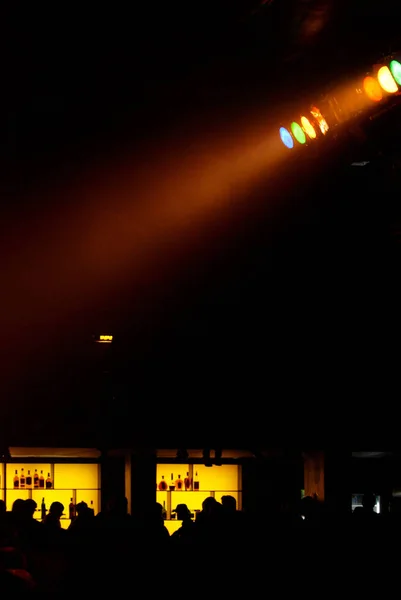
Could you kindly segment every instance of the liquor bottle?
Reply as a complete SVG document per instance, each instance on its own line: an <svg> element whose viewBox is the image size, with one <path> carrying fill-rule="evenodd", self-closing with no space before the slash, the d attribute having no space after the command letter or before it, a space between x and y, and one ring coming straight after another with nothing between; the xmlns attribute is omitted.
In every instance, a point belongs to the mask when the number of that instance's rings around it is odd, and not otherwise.
<svg viewBox="0 0 401 600"><path fill-rule="evenodd" d="M24 470L25 469L21 468L20 483L20 488L25 488L26 479L25 477Z"/></svg>
<svg viewBox="0 0 401 600"><path fill-rule="evenodd" d="M40 471L39 482L39 488L44 488L45 486L44 478L43 474L43 470Z"/></svg>
<svg viewBox="0 0 401 600"><path fill-rule="evenodd" d="M34 488L38 488L39 486L39 476L36 468L34 474L33 478Z"/></svg>
<svg viewBox="0 0 401 600"><path fill-rule="evenodd" d="M15 470L15 474L13 480L13 485L14 489L18 489L19 488L20 480L19 475L18 477L18 472L19 471Z"/></svg>
<svg viewBox="0 0 401 600"><path fill-rule="evenodd" d="M182 491L184 488L184 481L182 480L180 475L178 475L178 477L175 482L175 486L177 491Z"/></svg>
<svg viewBox="0 0 401 600"><path fill-rule="evenodd" d="M170 485L169 487L170 491L174 491L175 489L175 484L173 474L172 472L171 477Z"/></svg>
<svg viewBox="0 0 401 600"><path fill-rule="evenodd" d="M29 469L26 478L26 487L28 488L32 488L32 477L30 471Z"/></svg>
<svg viewBox="0 0 401 600"><path fill-rule="evenodd" d="M54 486L52 486L52 481L50 473L48 473L48 475L46 479L46 489L50 489Z"/></svg>
<svg viewBox="0 0 401 600"><path fill-rule="evenodd" d="M75 518L76 514L76 510L75 505L73 501L73 498L71 498L69 506L69 519L72 520Z"/></svg>
<svg viewBox="0 0 401 600"><path fill-rule="evenodd" d="M163 520L166 520L167 518L167 512L165 504L165 501L163 501L162 516Z"/></svg>
<svg viewBox="0 0 401 600"><path fill-rule="evenodd" d="M90 502L90 510L92 511L93 515L95 514L94 507L94 503L92 499Z"/></svg>
<svg viewBox="0 0 401 600"><path fill-rule="evenodd" d="M164 478L164 476L162 476L161 481L159 483L159 490L162 491L166 491L168 488L167 484Z"/></svg>
<svg viewBox="0 0 401 600"><path fill-rule="evenodd" d="M189 476L189 472L187 472L186 477L184 479L184 487L186 491L190 490L191 488L191 478Z"/></svg>
<svg viewBox="0 0 401 600"><path fill-rule="evenodd" d="M200 483L198 477L197 471L196 470L193 484L193 488L196 492L197 491L200 489Z"/></svg>
<svg viewBox="0 0 401 600"><path fill-rule="evenodd" d="M46 499L42 498L41 509L41 519L44 520L46 515L46 509L45 500Z"/></svg>

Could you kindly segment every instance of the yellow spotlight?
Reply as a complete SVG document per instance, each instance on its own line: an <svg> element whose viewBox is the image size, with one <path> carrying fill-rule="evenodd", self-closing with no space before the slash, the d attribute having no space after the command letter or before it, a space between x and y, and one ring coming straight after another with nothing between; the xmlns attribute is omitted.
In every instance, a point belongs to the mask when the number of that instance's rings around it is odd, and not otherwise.
<svg viewBox="0 0 401 600"><path fill-rule="evenodd" d="M304 131L308 136L311 140L316 138L316 132L313 126L308 119L304 116L302 116L301 119L301 124Z"/></svg>
<svg viewBox="0 0 401 600"><path fill-rule="evenodd" d="M379 70L377 74L377 78L380 85L387 93L394 93L398 92L398 87L389 68L386 66L382 66Z"/></svg>
<svg viewBox="0 0 401 600"><path fill-rule="evenodd" d="M370 76L366 76L363 82L363 87L365 92L369 99L375 102L378 102L382 100L383 96L382 90L377 80Z"/></svg>
<svg viewBox="0 0 401 600"><path fill-rule="evenodd" d="M318 124L322 134L325 135L329 129L329 126L327 122L318 108L314 106L314 107L311 108L311 113L312 115L316 120Z"/></svg>
<svg viewBox="0 0 401 600"><path fill-rule="evenodd" d="M100 335L97 341L99 343L112 343L113 339L113 336L111 335Z"/></svg>

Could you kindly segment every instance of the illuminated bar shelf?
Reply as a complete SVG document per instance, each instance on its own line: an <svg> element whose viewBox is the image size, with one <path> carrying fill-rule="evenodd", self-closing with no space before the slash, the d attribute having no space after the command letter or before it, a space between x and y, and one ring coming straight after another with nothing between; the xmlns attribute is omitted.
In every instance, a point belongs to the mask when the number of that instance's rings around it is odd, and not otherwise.
<svg viewBox="0 0 401 600"><path fill-rule="evenodd" d="M0 498L4 500L8 511L12 509L13 502L18 499L33 499L37 504L35 518L41 521L41 505L44 498L47 514L53 501L61 502L64 507L64 515L61 519L61 526L66 529L70 525L69 512L69 505L71 501L76 505L81 502L86 502L96 515L100 510L101 491L100 486L100 466L98 462L66 461L58 463L56 459L44 461L30 458L25 459L23 458L17 462L12 461L0 464ZM40 486L33 483L35 473L43 478ZM22 472L25 477L25 487L20 487L21 476ZM32 485L26 486L26 476L32 477ZM19 478L18 487L13 484L16 474ZM46 478L51 482L51 487L46 487Z"/></svg>
<svg viewBox="0 0 401 600"><path fill-rule="evenodd" d="M237 464L224 464L220 466L215 465L208 467L202 464L196 464L158 463L156 469L156 501L162 505L166 512L165 525L171 534L181 526L181 521L174 518L174 510L178 504L186 504L195 519L196 514L201 511L203 501L209 497L214 497L220 503L222 495L231 495L236 499L238 509L242 508L241 466ZM189 489L177 489L177 480L185 481L185 479L189 480ZM168 489L160 490L163 481ZM197 484L200 489L195 489Z"/></svg>

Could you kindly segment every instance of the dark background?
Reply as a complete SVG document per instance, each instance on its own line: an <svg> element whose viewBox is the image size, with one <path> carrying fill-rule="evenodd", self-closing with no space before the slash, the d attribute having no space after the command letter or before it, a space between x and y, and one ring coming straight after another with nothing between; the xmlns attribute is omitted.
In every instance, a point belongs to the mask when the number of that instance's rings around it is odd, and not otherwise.
<svg viewBox="0 0 401 600"><path fill-rule="evenodd" d="M141 149L166 135L170 140L182 135L183 122L238 124L237 116L277 106L295 95L323 90L343 76L363 69L399 46L399 2L279 1L268 3L215 1L192 4L134 4L132 9L76 9L59 3L54 8L2 8L1 180L2 200L3 311L2 386L5 430L9 437L37 440L83 439L118 444L133 439L165 445L187 439L201 443L205 438L239 444L274 436L291 439L301 431L330 431L334 422L342 423L355 395L360 399L371 386L366 374L388 365L388 338L397 331L396 241L388 233L388 212L375 204L378 197L353 194L358 182L346 180L337 168L339 157L323 156L312 165L289 161L258 187L227 219L199 232L185 256L177 255L164 273L139 284L127 277L125 290L98 296L88 311L84 303L52 332L45 317L23 320L30 295L15 288L15 272L25 270L20 252L39 223L50 223L63 211L63 189L70 179L80 180L95 159L103 167L130 149L139 158ZM92 334L113 332L115 340L111 348L93 344ZM266 210L266 197L278 208Z"/></svg>

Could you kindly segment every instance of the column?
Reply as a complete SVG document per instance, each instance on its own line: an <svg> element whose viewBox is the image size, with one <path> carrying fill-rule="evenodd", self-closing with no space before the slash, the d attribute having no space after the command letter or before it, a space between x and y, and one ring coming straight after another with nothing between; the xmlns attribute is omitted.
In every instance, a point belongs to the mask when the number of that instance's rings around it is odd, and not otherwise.
<svg viewBox="0 0 401 600"><path fill-rule="evenodd" d="M131 455L130 453L125 456L125 468L124 472L125 490L125 496L127 499L127 509L129 514L132 514L132 482L131 478L132 464Z"/></svg>
<svg viewBox="0 0 401 600"><path fill-rule="evenodd" d="M140 518L148 508L150 506L155 503L156 493L156 452L152 449L146 449L131 454L126 459L126 493L130 508L130 513L134 516Z"/></svg>
<svg viewBox="0 0 401 600"><path fill-rule="evenodd" d="M351 459L352 455L351 451L339 449L340 450L309 450L304 452L304 483L305 495L313 496L315 493L319 500L325 503L326 507L332 512L345 515L351 513L351 488L350 484L351 474Z"/></svg>
<svg viewBox="0 0 401 600"><path fill-rule="evenodd" d="M312 450L304 453L304 488L306 496L317 496L321 501L325 501L325 456L323 451L318 451Z"/></svg>
<svg viewBox="0 0 401 600"><path fill-rule="evenodd" d="M124 455L112 456L105 450L103 450L100 461L100 474L101 496L101 510L104 510L109 499L115 495L121 496L125 494L126 488L124 481L124 467L125 469Z"/></svg>

